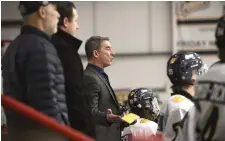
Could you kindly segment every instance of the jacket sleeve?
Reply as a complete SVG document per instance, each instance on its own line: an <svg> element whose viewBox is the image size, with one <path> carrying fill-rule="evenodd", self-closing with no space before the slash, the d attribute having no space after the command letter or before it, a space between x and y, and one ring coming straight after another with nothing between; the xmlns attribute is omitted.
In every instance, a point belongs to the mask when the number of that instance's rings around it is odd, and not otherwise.
<svg viewBox="0 0 225 141"><path fill-rule="evenodd" d="M92 114L92 115L94 118L96 123L99 124L108 125L108 122L106 118L106 111L100 111L98 107L99 101L100 95L99 97L100 91L100 87L97 83L96 80L95 80L91 77L84 77L83 90L83 94L89 97L89 101Z"/></svg>
<svg viewBox="0 0 225 141"><path fill-rule="evenodd" d="M50 80L50 75L52 75L52 72L48 71L51 66L53 70L55 66L52 64L48 63L47 59L47 53L44 48L42 43L36 42L28 49L27 55L25 61L22 62L25 71L26 89L27 92L25 96L27 102L34 108L52 117L56 118L59 112L56 105L57 101L55 97L54 97L57 93L55 89L54 88L54 81L53 83L51 78ZM26 44L26 49L28 48Z"/></svg>

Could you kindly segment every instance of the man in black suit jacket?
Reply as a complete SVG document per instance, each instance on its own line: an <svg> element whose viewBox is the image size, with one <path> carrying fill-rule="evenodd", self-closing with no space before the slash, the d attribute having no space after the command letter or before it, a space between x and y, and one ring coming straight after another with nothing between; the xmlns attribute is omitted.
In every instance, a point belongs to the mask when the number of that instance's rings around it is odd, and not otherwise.
<svg viewBox="0 0 225 141"><path fill-rule="evenodd" d="M104 71L104 68L112 64L113 55L112 48L108 39L110 38L97 36L93 36L87 40L85 46L86 55L88 59L88 64L84 72L83 83L83 95L89 97L89 102L91 109L92 115L95 122L96 132L96 137L97 141L120 141L121 135L120 125L121 117L119 116L120 112L119 105L114 92L110 84L109 79L107 75Z"/></svg>

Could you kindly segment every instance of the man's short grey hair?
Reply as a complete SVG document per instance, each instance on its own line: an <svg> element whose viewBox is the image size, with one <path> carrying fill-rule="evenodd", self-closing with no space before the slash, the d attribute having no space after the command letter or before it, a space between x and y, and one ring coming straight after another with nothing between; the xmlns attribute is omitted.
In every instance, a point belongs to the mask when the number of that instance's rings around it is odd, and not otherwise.
<svg viewBox="0 0 225 141"><path fill-rule="evenodd" d="M90 59L93 55L93 51L96 50L100 49L101 43L104 41L109 41L109 38L107 37L95 36L90 37L86 42L85 45L85 50L87 58Z"/></svg>

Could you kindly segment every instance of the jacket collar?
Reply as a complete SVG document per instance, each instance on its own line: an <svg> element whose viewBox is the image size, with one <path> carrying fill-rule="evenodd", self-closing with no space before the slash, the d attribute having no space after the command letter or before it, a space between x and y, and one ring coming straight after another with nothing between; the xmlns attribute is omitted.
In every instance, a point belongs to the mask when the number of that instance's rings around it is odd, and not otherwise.
<svg viewBox="0 0 225 141"><path fill-rule="evenodd" d="M66 32L62 30L59 28L58 27L58 32L53 36L57 36L62 39L68 44L74 48L78 51L82 43L83 42L79 39L75 37L74 37Z"/></svg>
<svg viewBox="0 0 225 141"><path fill-rule="evenodd" d="M103 71L105 70L93 64L89 63L88 62L88 67L92 67L93 68L100 74L109 81L108 75Z"/></svg>
<svg viewBox="0 0 225 141"><path fill-rule="evenodd" d="M49 41L51 41L51 36L47 34L39 29L33 26L27 25L26 25L22 27L21 30L21 34L34 34L38 36L40 36L48 40Z"/></svg>

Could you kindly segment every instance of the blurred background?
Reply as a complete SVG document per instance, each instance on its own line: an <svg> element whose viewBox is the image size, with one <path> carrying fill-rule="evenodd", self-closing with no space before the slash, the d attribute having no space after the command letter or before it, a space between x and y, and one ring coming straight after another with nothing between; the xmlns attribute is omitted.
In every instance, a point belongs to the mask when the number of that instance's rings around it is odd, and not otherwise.
<svg viewBox="0 0 225 141"><path fill-rule="evenodd" d="M79 51L82 57L84 67L86 67L87 62L84 49L85 40L93 35L108 36L112 45L115 55L112 66L105 69L109 76L112 86L116 92L119 101L123 102L127 97L128 92L132 89L138 87L143 87L152 88L162 102L168 98L170 94L170 83L166 74L166 65L167 61L172 54L180 50L198 52L202 58L209 66L217 60L217 53L214 41L214 33L217 20L225 11L225 2L208 1L194 2L181 2L159 1L125 2L115 1L117 2L91 1L80 1L75 3L79 16L78 21L80 28L76 36L84 41ZM22 23L21 17L18 11L18 2L12 1L1 1L1 47L2 55L11 41L19 34Z"/></svg>

